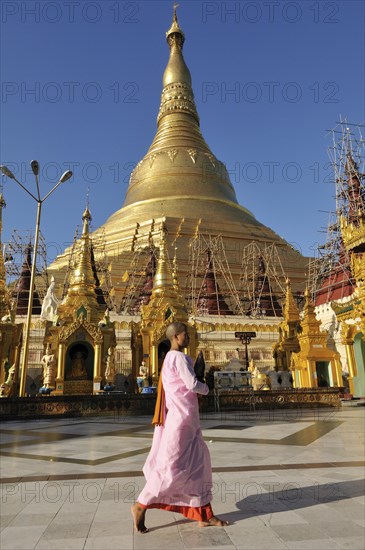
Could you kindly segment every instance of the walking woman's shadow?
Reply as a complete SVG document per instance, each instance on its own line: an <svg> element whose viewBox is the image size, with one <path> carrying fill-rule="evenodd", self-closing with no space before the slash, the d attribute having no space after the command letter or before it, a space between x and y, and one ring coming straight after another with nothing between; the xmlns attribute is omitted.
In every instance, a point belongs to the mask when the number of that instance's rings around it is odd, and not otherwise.
<svg viewBox="0 0 365 550"><path fill-rule="evenodd" d="M232 524L238 521L262 515L301 509L316 505L345 500L356 497L361 496L365 494L365 479L349 481L339 482L334 482L321 485L314 484L314 485L302 487L299 483L289 482L281 484L280 488L275 484L271 484L273 490L270 490L270 485L268 482L264 488L261 484L257 484L257 493L249 496L235 503L238 510L218 515L220 519L227 521ZM242 485L242 493L246 487ZM250 484L250 490L252 490L252 481ZM223 501L224 494L221 495Z"/></svg>

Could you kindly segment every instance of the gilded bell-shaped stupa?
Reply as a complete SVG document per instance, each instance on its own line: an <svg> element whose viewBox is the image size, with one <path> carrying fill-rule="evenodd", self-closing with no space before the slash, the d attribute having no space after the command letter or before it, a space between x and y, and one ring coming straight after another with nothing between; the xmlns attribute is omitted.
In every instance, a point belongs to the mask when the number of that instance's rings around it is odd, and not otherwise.
<svg viewBox="0 0 365 550"><path fill-rule="evenodd" d="M152 237L156 245L160 238L158 229L164 219L167 230L166 243L167 254L172 258L174 246L178 238L177 263L179 267L179 287L184 291L186 277L190 270L189 261L189 244L196 233L215 236L221 235L226 247L227 260L231 265L233 279L238 283L241 267L236 254L253 241L261 243L273 243L277 246L284 269L296 288L303 284L308 261L272 230L258 221L250 211L238 204L236 194L225 166L210 149L201 133L199 118L193 92L191 75L183 55L185 36L178 22L175 6L172 24L166 35L169 51L169 59L163 75L163 85L160 107L157 119L157 132L148 151L132 172L124 203L121 209L112 214L102 227L94 232L104 236L107 256L112 259L111 274L116 300L123 295L122 277L130 268L131 252L146 245ZM69 255L67 249L50 268L53 272L66 267ZM279 215L285 215L285 207Z"/></svg>

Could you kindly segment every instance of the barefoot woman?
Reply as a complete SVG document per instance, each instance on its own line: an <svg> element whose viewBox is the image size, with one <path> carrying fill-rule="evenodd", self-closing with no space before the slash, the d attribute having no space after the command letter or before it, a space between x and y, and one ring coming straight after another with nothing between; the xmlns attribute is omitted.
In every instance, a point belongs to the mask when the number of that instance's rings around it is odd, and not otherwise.
<svg viewBox="0 0 365 550"><path fill-rule="evenodd" d="M171 349L166 355L160 378L155 415L152 422L155 426L152 446L143 470L147 482L132 510L136 530L142 533L148 532L145 523L146 509L157 508L180 513L189 519L198 521L200 526L223 526L228 524L214 516L210 503L212 496L212 475L209 451L202 437L199 420L198 393L206 395L209 390L207 385L197 380L194 372L192 359L183 353L183 349L188 346L189 338L186 325L176 322L167 327L166 335L171 343Z"/></svg>

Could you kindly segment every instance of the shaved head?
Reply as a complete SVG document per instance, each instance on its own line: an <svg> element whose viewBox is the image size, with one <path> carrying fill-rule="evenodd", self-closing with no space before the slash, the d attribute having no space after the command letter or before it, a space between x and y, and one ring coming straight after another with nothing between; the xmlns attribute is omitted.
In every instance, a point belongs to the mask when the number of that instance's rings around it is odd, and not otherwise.
<svg viewBox="0 0 365 550"><path fill-rule="evenodd" d="M187 331L187 327L185 324L178 322L174 322L169 325L166 331L166 337L171 341L173 340L174 336L179 334L185 331Z"/></svg>

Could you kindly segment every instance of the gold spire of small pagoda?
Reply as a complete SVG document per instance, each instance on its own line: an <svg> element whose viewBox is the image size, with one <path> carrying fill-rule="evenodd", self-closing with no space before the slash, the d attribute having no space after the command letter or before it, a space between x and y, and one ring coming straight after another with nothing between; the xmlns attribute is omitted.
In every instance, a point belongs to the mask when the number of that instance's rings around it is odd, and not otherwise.
<svg viewBox="0 0 365 550"><path fill-rule="evenodd" d="M291 288L291 283L289 277L286 280L286 295L284 308L283 313L284 318L287 323L299 321L300 317L298 308L295 302Z"/></svg>
<svg viewBox="0 0 365 550"><path fill-rule="evenodd" d="M311 300L309 291L307 286L304 294L305 302L303 310L303 318L301 321L302 332L298 337L303 340L310 337L318 339L318 342L322 342L324 347L326 347L327 336L327 332L322 332L320 329L322 322L316 318L315 307Z"/></svg>
<svg viewBox="0 0 365 550"><path fill-rule="evenodd" d="M83 226L80 242L80 246L78 254L78 258L75 269L71 278L70 286L68 292L68 296L75 295L90 295L96 298L95 289L95 280L91 263L91 246L89 232L89 223L92 219L90 211L87 205L82 216Z"/></svg>
<svg viewBox="0 0 365 550"><path fill-rule="evenodd" d="M142 324L141 325L143 329L149 326L157 333L163 335L169 323L178 320L183 322L187 322L188 316L186 305L184 300L180 293L178 292L174 281L174 277L168 260L166 246L166 238L167 232L165 224L165 220L163 220L161 228L161 237L159 247L160 252L157 265L157 269L153 281L153 287L151 297L149 303L141 307Z"/></svg>
<svg viewBox="0 0 365 550"><path fill-rule="evenodd" d="M173 277L170 266L167 259L166 242L166 226L163 220L161 231L161 238L159 246L160 253L158 261L156 273L154 277L153 286L152 296L157 295L175 292L174 282Z"/></svg>

